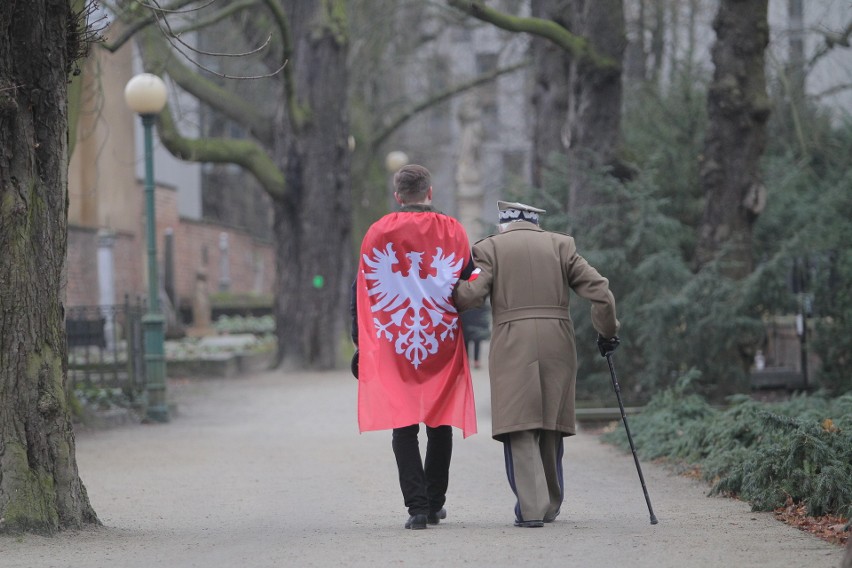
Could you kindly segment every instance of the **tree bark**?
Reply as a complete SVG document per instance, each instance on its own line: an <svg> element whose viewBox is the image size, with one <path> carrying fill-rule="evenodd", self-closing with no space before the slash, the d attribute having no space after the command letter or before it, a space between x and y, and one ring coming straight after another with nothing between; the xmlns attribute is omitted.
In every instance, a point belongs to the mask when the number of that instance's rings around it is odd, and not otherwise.
<svg viewBox="0 0 852 568"><path fill-rule="evenodd" d="M274 232L277 245L278 278L275 310L278 333L279 360L290 366L329 369L335 366L339 343L342 339L349 288L354 277L350 245L351 221L351 201L349 181L350 153L348 148L349 122L347 107L348 70L347 66L348 40L345 27L335 19L335 8L343 10L342 2L304 2L290 0L284 3L293 35L290 63L296 98L310 109L307 120L295 120L289 111L282 113L277 124L274 156L285 176L286 190L283 196L274 198Z"/></svg>
<svg viewBox="0 0 852 568"><path fill-rule="evenodd" d="M269 96L278 103L271 116L264 116L234 93L218 95L234 88L233 80L218 88L183 64L167 48L155 29L141 35L140 45L147 70L167 73L178 85L221 114L243 126L251 136L244 139L216 138L187 139L181 136L168 109L161 113L159 124L160 137L167 149L179 158L193 161L238 164L253 175L271 198L277 271L274 309L277 326L277 363L294 368L332 369L337 363L338 347L342 341L349 287L354 276L351 270L351 214L348 98L348 27L345 1L301 2L294 0L261 0L269 12L264 21L273 22L277 32L275 51L284 55L288 64L262 88L277 93Z"/></svg>
<svg viewBox="0 0 852 568"><path fill-rule="evenodd" d="M646 35L646 0L635 0L636 13L629 25L629 33L624 58L624 75L626 87L631 90L643 84L648 79L648 57Z"/></svg>
<svg viewBox="0 0 852 568"><path fill-rule="evenodd" d="M618 176L620 169L617 154L620 140L622 92L621 63L626 44L623 5L623 0L572 0L571 5L571 21L576 33L589 39L592 49L610 60L618 62L617 66L605 67L595 65L585 59L576 59L571 62L569 106L567 120L567 151L569 167L572 172L568 208L574 215L599 202L599 198L591 192L584 171L602 166L612 166Z"/></svg>
<svg viewBox="0 0 852 568"><path fill-rule="evenodd" d="M77 471L74 437L66 397L67 349L64 327L63 278L67 239L67 173L68 151L67 91L68 75L82 39L70 0L33 0L0 3L0 104L0 312L0 532L35 531L45 533L99 523Z"/></svg>
<svg viewBox="0 0 852 568"><path fill-rule="evenodd" d="M794 109L801 109L804 99L806 74L805 69L805 48L804 5L803 0L788 0L788 17L789 37L788 42L789 48L787 70L789 98Z"/></svg>
<svg viewBox="0 0 852 568"><path fill-rule="evenodd" d="M572 56L549 40L533 35L530 45L534 71L534 79L532 95L533 122L532 174L532 181L535 186L542 187L549 160L553 154L565 155L567 144L565 136L566 123L570 94L569 80ZM532 0L531 16L551 20L568 29L571 29L568 7L570 0Z"/></svg>
<svg viewBox="0 0 852 568"><path fill-rule="evenodd" d="M536 67L533 98L534 122L533 181L541 185L549 157L555 150L561 150L567 155L570 175L566 207L574 214L597 201L582 170L603 165L614 165L616 175L622 173L621 163L616 157L619 139L622 94L621 67L626 42L624 25L623 0L533 0L531 18L517 17L495 10L480 0L448 0L448 4L474 17L508 31L529 33L533 36L532 49ZM541 39L558 48L554 50Z"/></svg>
<svg viewBox="0 0 852 568"><path fill-rule="evenodd" d="M555 22L558 26L587 41L589 49L597 55L597 59L578 56L541 37L534 36L531 46L535 70L535 84L532 98L534 119L532 174L533 183L541 186L550 156L555 152L567 156L570 174L569 193L564 208L575 216L598 200L590 190L584 170L605 165L617 165L617 151L619 146L622 94L621 63L626 45L623 0L535 0L532 5L532 16ZM598 63L603 60L611 63L604 65Z"/></svg>
<svg viewBox="0 0 852 568"><path fill-rule="evenodd" d="M715 260L719 260L721 273L735 279L740 279L751 273L753 267L752 250L752 226L765 205L766 191L760 180L759 162L764 150L766 138L766 124L770 111L764 68L766 47L768 43L767 0L722 0L713 24L718 37L711 52L715 69L708 95L708 130L705 142L704 159L700 174L705 203L696 254L697 268L702 267Z"/></svg>

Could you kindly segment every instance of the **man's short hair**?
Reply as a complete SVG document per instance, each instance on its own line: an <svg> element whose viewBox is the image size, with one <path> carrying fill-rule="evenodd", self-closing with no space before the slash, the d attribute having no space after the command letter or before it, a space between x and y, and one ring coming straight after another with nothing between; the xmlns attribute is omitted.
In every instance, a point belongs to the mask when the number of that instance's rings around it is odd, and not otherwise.
<svg viewBox="0 0 852 568"><path fill-rule="evenodd" d="M423 199L431 186L431 174L425 167L413 164L404 166L395 173L393 181L395 190L398 194L403 203L408 203L420 201Z"/></svg>

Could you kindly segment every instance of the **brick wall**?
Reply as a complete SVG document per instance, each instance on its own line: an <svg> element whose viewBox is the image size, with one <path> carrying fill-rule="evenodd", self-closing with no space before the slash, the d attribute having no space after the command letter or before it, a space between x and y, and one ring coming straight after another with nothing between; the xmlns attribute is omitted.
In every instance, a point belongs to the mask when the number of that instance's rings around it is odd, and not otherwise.
<svg viewBox="0 0 852 568"><path fill-rule="evenodd" d="M97 248L97 230L93 229L74 226L68 226L68 245L66 265L66 306L98 305Z"/></svg>
<svg viewBox="0 0 852 568"><path fill-rule="evenodd" d="M271 244L258 241L242 230L194 220L182 219L175 233L175 289L180 302L190 304L195 290L197 273L206 272L208 292L213 293L218 291L225 272L229 278L229 292L272 294L275 272L274 252ZM220 247L220 236L227 233L228 250L227 255L227 271L223 270L223 253Z"/></svg>
<svg viewBox="0 0 852 568"><path fill-rule="evenodd" d="M116 303L123 303L126 295L133 301L137 298L147 296L147 286L144 278L145 246L141 239L137 239L135 235L128 233L118 233L114 242L113 259L115 270L115 281Z"/></svg>
<svg viewBox="0 0 852 568"><path fill-rule="evenodd" d="M208 292L218 292L222 271L222 253L220 249L220 235L228 234L228 255L229 291L236 293L272 294L275 275L275 257L271 243L259 241L243 230L208 222L181 218L178 211L176 189L159 186L155 193L157 237L158 270L160 279L164 278L165 234L167 229L171 229L174 236L174 287L180 305L191 306L196 287L197 272L206 271ZM99 301L97 262L98 232L94 228L70 226L68 239L66 306L97 305ZM125 294L133 298L147 295L147 241L145 237L145 215L139 219L138 233L120 232L115 235L113 254L115 270L116 303L123 303Z"/></svg>

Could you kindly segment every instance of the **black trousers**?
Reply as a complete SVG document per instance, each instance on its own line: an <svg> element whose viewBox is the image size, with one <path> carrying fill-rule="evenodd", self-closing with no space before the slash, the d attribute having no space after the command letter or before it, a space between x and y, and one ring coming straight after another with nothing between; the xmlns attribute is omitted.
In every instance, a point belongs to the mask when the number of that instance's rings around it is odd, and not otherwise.
<svg viewBox="0 0 852 568"><path fill-rule="evenodd" d="M411 426L393 429L392 444L398 467L400 485L406 506L410 515L423 514L439 511L445 503L452 449L452 427L447 425L436 427L426 426L427 442L425 461L421 458L418 439L420 424L415 424Z"/></svg>

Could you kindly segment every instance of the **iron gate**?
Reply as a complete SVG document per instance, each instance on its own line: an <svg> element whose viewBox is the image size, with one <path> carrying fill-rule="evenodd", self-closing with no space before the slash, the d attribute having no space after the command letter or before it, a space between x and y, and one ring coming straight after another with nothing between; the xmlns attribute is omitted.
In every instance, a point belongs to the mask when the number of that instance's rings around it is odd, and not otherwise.
<svg viewBox="0 0 852 568"><path fill-rule="evenodd" d="M145 307L141 299L132 304L126 297L124 304L111 305L67 307L65 321L68 350L68 371L69 387L73 389L86 388L119 388L131 395L142 392L145 387L145 368L142 317Z"/></svg>

